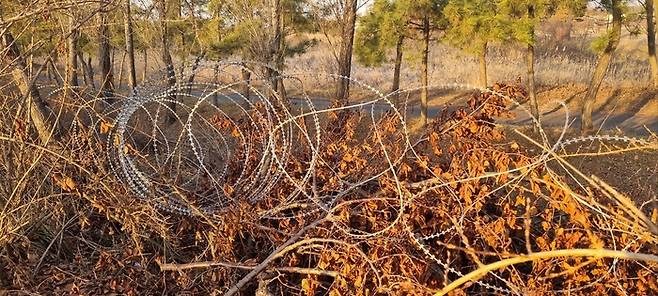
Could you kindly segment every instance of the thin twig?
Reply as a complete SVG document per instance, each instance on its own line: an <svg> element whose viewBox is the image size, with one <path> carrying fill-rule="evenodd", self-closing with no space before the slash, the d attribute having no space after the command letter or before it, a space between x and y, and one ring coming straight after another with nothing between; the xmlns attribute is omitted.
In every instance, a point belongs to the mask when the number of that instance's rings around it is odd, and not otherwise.
<svg viewBox="0 0 658 296"><path fill-rule="evenodd" d="M658 235L658 228L642 211L638 209L632 201L628 197L623 194L619 192L611 186L599 178L592 174L591 178L596 185L608 192L617 200L623 205L623 209L628 209L626 210L631 212L629 214L638 218L643 221L646 225L649 231L655 235Z"/></svg>
<svg viewBox="0 0 658 296"><path fill-rule="evenodd" d="M197 269L217 267L221 267L250 270L255 268L255 265L245 265L233 263L210 261L196 262L179 264L173 263L163 263L156 259L156 263L157 263L161 271L181 271L189 269Z"/></svg>
<svg viewBox="0 0 658 296"><path fill-rule="evenodd" d="M279 267L274 269L277 271L292 273L307 274L312 275L325 276L329 276L335 278L336 278L340 277L340 273L333 271L323 270L311 268L286 267Z"/></svg>
<svg viewBox="0 0 658 296"><path fill-rule="evenodd" d="M287 248L300 238L305 232L313 228L326 221L327 217L325 217L310 224L303 228L294 235L283 244L276 249L264 260L256 266L255 266L253 270L243 277L238 283L233 286L226 292L225 296L229 296L234 295L244 286L267 267L272 261L280 256L280 253L284 252Z"/></svg>

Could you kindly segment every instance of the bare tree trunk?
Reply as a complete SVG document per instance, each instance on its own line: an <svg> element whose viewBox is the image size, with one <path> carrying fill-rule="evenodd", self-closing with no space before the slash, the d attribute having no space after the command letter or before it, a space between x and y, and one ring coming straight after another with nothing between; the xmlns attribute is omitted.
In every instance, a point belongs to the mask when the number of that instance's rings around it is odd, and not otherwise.
<svg viewBox="0 0 658 296"><path fill-rule="evenodd" d="M527 67L528 92L530 104L531 112L534 117L539 121L540 116L538 108L538 104L536 96L535 74L534 65L535 61L534 60L534 45L528 45L527 50L527 59L526 63Z"/></svg>
<svg viewBox="0 0 658 296"><path fill-rule="evenodd" d="M285 44L285 39L281 32L280 34L282 35L279 42L279 46L277 50L276 61L276 66L277 68L276 75L279 76L282 74L277 70L281 70L284 66L284 60L285 52L284 54ZM286 87L285 89L284 79L278 76L277 81L277 92L282 100L283 100L284 104L288 104L287 98ZM281 29L279 30L283 31L284 27L282 14L279 26L280 25Z"/></svg>
<svg viewBox="0 0 658 296"><path fill-rule="evenodd" d="M403 57L403 53L404 35L400 35L397 41L396 46L396 55L394 72L391 92L397 92L400 87L400 82L401 66ZM393 98L397 100L400 94L395 94Z"/></svg>
<svg viewBox="0 0 658 296"><path fill-rule="evenodd" d="M655 43L656 33L656 21L658 17L658 5L651 0L646 0L648 6L648 2L651 1L652 6L653 10L651 18L650 18L652 22L653 26L653 32L651 35L653 38L653 45L652 47L649 43L650 48L653 48L654 56L656 55L656 47ZM656 64L657 73L655 77L654 82L658 83L658 56L656 56ZM647 18L649 19L649 17L647 14ZM655 86L658 87L658 85ZM649 31L648 34L650 33Z"/></svg>
<svg viewBox="0 0 658 296"><path fill-rule="evenodd" d="M47 64L48 70L47 70L50 74L50 75L54 80L56 85L63 85L63 81L61 75L58 71L56 65L56 63L52 57L48 57L47 61L48 65Z"/></svg>
<svg viewBox="0 0 658 296"><path fill-rule="evenodd" d="M21 91L23 97L27 98L27 104L29 108L29 114L31 121L34 126L42 145L46 145L51 138L51 132L53 140L58 140L61 133L57 119L49 112L48 104L41 97L37 86L31 83L30 79L25 70L27 68L24 58L21 54L20 49L14 40L10 32L5 32L2 38L3 47L8 50L4 56L6 63L12 67L12 77Z"/></svg>
<svg viewBox="0 0 658 296"><path fill-rule="evenodd" d="M266 63L270 66L265 69L266 75L270 82L271 92L281 95L279 92L279 72L270 67L279 67L279 61L282 60L282 55L281 51L282 47L282 21L281 4L280 0L271 0L270 10L271 9L270 19L271 29L270 36L273 38L270 41L269 47L266 59Z"/></svg>
<svg viewBox="0 0 658 296"><path fill-rule="evenodd" d="M287 105L288 104L287 99L287 94L284 82L284 80L280 78L278 78L277 81L277 92L283 103Z"/></svg>
<svg viewBox="0 0 658 296"><path fill-rule="evenodd" d="M129 83L131 90L134 90L137 86L135 63L134 43L133 36L132 20L131 13L130 0L125 0L124 9L124 30L126 46L126 50L128 59L128 77Z"/></svg>
<svg viewBox="0 0 658 296"><path fill-rule="evenodd" d="M50 66L50 59L48 59L45 61L46 65L46 74L49 81L50 82L54 84L57 84L57 81L53 79L55 79L55 75Z"/></svg>
<svg viewBox="0 0 658 296"><path fill-rule="evenodd" d="M344 14L342 18L341 43L338 64L338 75L349 78L351 75L351 65L353 44L356 18L357 0L344 0ZM336 89L336 99L344 103L348 103L350 82L349 79L339 78Z"/></svg>
<svg viewBox="0 0 658 296"><path fill-rule="evenodd" d="M116 50L115 50L112 48L111 47L110 54L110 64L112 68L112 73L114 73L116 60Z"/></svg>
<svg viewBox="0 0 658 296"><path fill-rule="evenodd" d="M114 89L114 85L113 66L111 56L110 38L109 31L107 24L107 13L100 13L99 42L99 51L98 53L100 73L100 92L101 96L109 100L112 96Z"/></svg>
<svg viewBox="0 0 658 296"><path fill-rule="evenodd" d="M178 35L180 39L180 56L182 61L180 71L181 74L179 79L180 81L184 80L185 75L186 63L189 55L189 51L186 44L185 35L184 31L179 28L176 28L176 31L178 31ZM182 0L176 0L176 13L175 18L177 22L182 20ZM174 44L173 48L176 49L176 45Z"/></svg>
<svg viewBox="0 0 658 296"><path fill-rule="evenodd" d="M479 54L479 77L480 87L484 89L486 89L488 85L487 61L486 60L488 43L486 41L483 45Z"/></svg>
<svg viewBox="0 0 658 296"><path fill-rule="evenodd" d="M540 115L538 108L538 104L536 96L535 73L534 65L535 63L535 51L534 46L532 43L527 46L527 54L526 58L528 91L529 98L531 111L532 115L539 121ZM533 5L528 5L528 17L533 20L535 16L535 9ZM532 42L534 42L534 26L531 30L532 37Z"/></svg>
<svg viewBox="0 0 658 296"><path fill-rule="evenodd" d="M656 37L654 13L654 9L658 9L658 8L654 8L654 0L646 0L645 4L647 23L647 36L648 56L648 60L651 68L652 78L652 82L654 87L658 87L658 59L656 56Z"/></svg>
<svg viewBox="0 0 658 296"><path fill-rule="evenodd" d="M184 79L186 73L185 72L187 66L186 63L186 57L181 58L181 62L179 68L179 75L177 78L177 80L182 82Z"/></svg>
<svg viewBox="0 0 658 296"><path fill-rule="evenodd" d="M146 79L147 75L148 63L148 53L147 49L143 49L144 63L142 75L142 83L144 83Z"/></svg>
<svg viewBox="0 0 658 296"><path fill-rule="evenodd" d="M123 85L124 70L124 66L127 54L127 52L123 51L122 54L121 60L119 66L119 70L118 77L119 75L118 81L117 88L121 89L122 83Z"/></svg>
<svg viewBox="0 0 658 296"><path fill-rule="evenodd" d="M167 15L167 11L166 0L160 0L160 20L161 32L162 56L163 63L166 65L166 78L168 87L173 88L176 84L176 74L171 55L169 50L168 27L166 20ZM171 112L175 113L177 104L176 103L176 99L177 99L175 95L171 95L168 99L170 100L167 104ZM175 118L174 114L166 113L169 115L165 117L165 121L167 124L171 124L175 122Z"/></svg>
<svg viewBox="0 0 658 296"><path fill-rule="evenodd" d="M421 93L421 122L423 126L426 126L428 122L428 71L429 52L430 32L430 24L429 17L425 16L423 20L423 45L422 56L421 79L422 88Z"/></svg>
<svg viewBox="0 0 658 296"><path fill-rule="evenodd" d="M608 43L603 53L600 57L588 87L587 93L583 100L581 118L581 132L584 134L591 132L593 129L592 113L594 104L598 91L607 71L613 57L613 55L620 41L622 25L622 16L620 0L612 0L612 14L613 18L612 25L612 30L609 32L610 36L608 40Z"/></svg>
<svg viewBox="0 0 658 296"><path fill-rule="evenodd" d="M250 84L251 72L247 69L245 64L243 64L242 67L241 71L242 81L244 82L244 86L242 95L248 100L250 99L250 91L251 93Z"/></svg>
<svg viewBox="0 0 658 296"><path fill-rule="evenodd" d="M96 90L95 85L95 74L92 62L92 58L90 54L87 59L86 65L92 86L92 89Z"/></svg>
<svg viewBox="0 0 658 296"><path fill-rule="evenodd" d="M77 27L74 15L71 15L69 19L69 27L70 33L67 42L68 50L67 54L66 73L65 92L65 96L68 97L72 94L72 89L78 86L78 75L77 60L78 52L77 43L79 31Z"/></svg>
<svg viewBox="0 0 658 296"><path fill-rule="evenodd" d="M219 84L218 77L219 77L220 67L219 63L216 63L214 67L213 83L218 84ZM220 105L219 104L219 94L216 90L213 94L214 104L216 106Z"/></svg>
<svg viewBox="0 0 658 296"><path fill-rule="evenodd" d="M89 74L86 67L86 63L84 58L84 54L85 53L79 52L77 57L82 71L82 73L84 85L89 86L91 86L91 83L89 79Z"/></svg>
<svg viewBox="0 0 658 296"><path fill-rule="evenodd" d="M197 56L191 68L191 72L187 80L187 86L186 93L191 94L192 86L193 83L197 73L196 72L199 66L201 61L205 56L206 52L202 52L199 56Z"/></svg>
<svg viewBox="0 0 658 296"><path fill-rule="evenodd" d="M87 63L84 58L84 53L80 52L79 51L78 57L81 68L82 68L84 83L93 90L95 87L93 79L93 73L91 68Z"/></svg>

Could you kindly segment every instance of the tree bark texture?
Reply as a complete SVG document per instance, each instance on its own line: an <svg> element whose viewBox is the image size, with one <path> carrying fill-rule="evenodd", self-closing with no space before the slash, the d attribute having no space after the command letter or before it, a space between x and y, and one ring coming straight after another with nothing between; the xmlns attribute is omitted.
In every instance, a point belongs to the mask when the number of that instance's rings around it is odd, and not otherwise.
<svg viewBox="0 0 658 296"><path fill-rule="evenodd" d="M598 91L608 69L613 57L613 55L620 41L621 36L622 22L621 0L612 0L612 13L613 19L612 24L612 28L609 32L608 42L604 50L599 59L589 84L587 92L582 102L581 121L581 132L584 134L590 133L593 129L592 113L594 104Z"/></svg>
<svg viewBox="0 0 658 296"><path fill-rule="evenodd" d="M124 32L126 45L126 49L128 61L128 79L130 88L133 90L137 87L136 73L135 64L135 60L133 32L131 11L130 0L125 0L124 9Z"/></svg>
<svg viewBox="0 0 658 296"><path fill-rule="evenodd" d="M4 55L6 63L10 66L12 77L22 94L27 100L27 105L29 109L30 121L35 128L42 145L46 145L51 140L58 140L61 133L59 126L58 121L50 111L47 103L40 95L38 87L32 83L26 71L27 65L18 45L10 32L5 32L2 38L2 46L7 49L7 53Z"/></svg>
<svg viewBox="0 0 658 296"><path fill-rule="evenodd" d="M396 43L396 55L394 71L392 87L390 92L395 92L399 90L400 86L400 81L401 67L403 56L404 35L400 35ZM394 98L397 99L399 96L399 94L395 94Z"/></svg>
<svg viewBox="0 0 658 296"><path fill-rule="evenodd" d="M65 96L68 97L73 93L73 89L78 86L78 67L77 63L78 53L78 48L77 44L79 32L79 28L77 26L74 15L69 16L69 27L70 33L67 39L67 58L66 67L65 92Z"/></svg>
<svg viewBox="0 0 658 296"><path fill-rule="evenodd" d="M527 47L526 61L527 73L527 77L528 99L529 99L532 116L539 120L540 116L536 94L536 90L535 71L534 67L535 65L535 51L534 44L530 43ZM534 19L535 15L534 6L529 4L528 9L528 18ZM532 40L534 43L534 26L531 33L532 35Z"/></svg>
<svg viewBox="0 0 658 296"><path fill-rule="evenodd" d="M166 21L167 13L167 9L166 0L160 0L160 17L162 54L161 58L166 67L166 79L168 87L173 88L176 84L176 74L171 55L170 50L168 31L168 26ZM176 95L171 95L168 99L167 105L170 109L165 118L165 122L168 124L175 122L175 116L169 112L176 113Z"/></svg>
<svg viewBox="0 0 658 296"><path fill-rule="evenodd" d="M351 66L353 45L356 19L357 0L344 0L344 12L341 22L342 26L341 35L341 41L338 64L338 74L341 76L347 78L339 78L337 82L336 91L336 98L337 100L346 104L348 102L350 82L348 78L351 76Z"/></svg>
<svg viewBox="0 0 658 296"><path fill-rule="evenodd" d="M430 23L429 18L427 15L423 20L423 46L422 55L421 78L422 89L421 92L421 122L423 126L426 126L428 121L428 84L429 53L430 31Z"/></svg>

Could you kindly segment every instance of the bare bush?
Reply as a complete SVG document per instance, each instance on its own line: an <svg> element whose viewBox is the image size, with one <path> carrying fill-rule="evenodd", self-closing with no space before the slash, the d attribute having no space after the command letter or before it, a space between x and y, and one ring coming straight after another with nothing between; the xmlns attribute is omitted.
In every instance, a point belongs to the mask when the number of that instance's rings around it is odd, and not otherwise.
<svg viewBox="0 0 658 296"><path fill-rule="evenodd" d="M137 88L133 97L116 97L120 103L110 105L83 92L64 108L66 134L53 149L39 145L9 113L1 136L5 166L2 181L17 192L3 200L2 260L8 285L36 292L51 288L57 291L148 293L158 290L233 294L237 292L357 294L376 293L400 294L465 293L553 293L559 290L580 294L609 291L618 284L631 293L656 293L655 274L656 210L639 209L634 202L596 177L582 172L569 163L568 147L580 143L600 143L599 157L617 153L656 151L656 139L599 136L548 141L547 134L527 135L519 130L508 136L495 122L509 115L507 108L523 89L500 84L470 99L467 105L443 111L424 132L413 132L405 102L395 104L371 87L352 81L371 94L372 100L339 108L320 104L306 96L298 76L281 77L301 98L288 104L266 95L248 99L241 94L245 81L213 85L216 64L201 64L197 69L197 82L168 88L162 81ZM269 79L252 72L251 92L265 95ZM243 62L219 64L220 73L231 76ZM170 96L178 96L176 114L166 107ZM75 273L79 279L62 284L62 274ZM167 116L177 118L174 124L162 125ZM305 79L327 79L316 73ZM509 137L527 140L523 146ZM40 276L31 273L35 268L43 270Z"/></svg>

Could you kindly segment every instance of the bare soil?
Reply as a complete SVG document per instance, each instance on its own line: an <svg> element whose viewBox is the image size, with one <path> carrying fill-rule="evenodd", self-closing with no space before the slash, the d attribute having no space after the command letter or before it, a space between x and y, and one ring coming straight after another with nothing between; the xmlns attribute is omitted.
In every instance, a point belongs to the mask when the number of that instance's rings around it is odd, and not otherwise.
<svg viewBox="0 0 658 296"><path fill-rule="evenodd" d="M634 148L635 144L618 141L585 141L565 146L560 155L581 154L581 156L568 157L568 161L583 173L589 176L593 175L608 183L620 192L626 194L649 214L653 209L658 208L658 149L631 150L623 153L603 154L613 148ZM531 152L540 153L541 149L528 141L518 134L510 127L507 131L510 140L514 141ZM554 143L559 137L561 130L554 128L545 130L550 143ZM568 176L556 161L547 164L563 176ZM535 139L540 138L530 128L522 128L521 132ZM570 129L564 137L571 138L580 136L576 130ZM578 180L587 187L587 183L580 179ZM572 185L578 186L575 181L571 180ZM655 137L649 141L658 141Z"/></svg>
<svg viewBox="0 0 658 296"><path fill-rule="evenodd" d="M628 134L639 135L645 135L649 134L648 130L653 131L658 131L658 90L642 87L620 87L602 86L595 102L593 116L595 126L602 130L613 130L618 129ZM538 101L542 117L542 125L547 126L563 126L567 114L572 127L580 128L580 106L587 89L587 85L576 85L575 84L544 88L538 92ZM515 123L528 123L528 115L518 109L514 111L517 116ZM561 101L566 105L566 109L561 106Z"/></svg>

